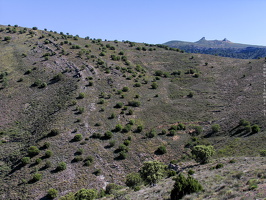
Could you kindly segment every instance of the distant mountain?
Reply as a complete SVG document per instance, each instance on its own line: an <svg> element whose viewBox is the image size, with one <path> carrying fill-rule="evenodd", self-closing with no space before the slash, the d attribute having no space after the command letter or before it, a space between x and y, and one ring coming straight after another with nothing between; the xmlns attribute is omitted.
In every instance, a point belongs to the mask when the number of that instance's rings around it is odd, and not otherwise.
<svg viewBox="0 0 266 200"><path fill-rule="evenodd" d="M177 40L170 41L163 44L174 48L178 48L185 51L189 53L198 53L216 55L226 57L228 57L246 59L256 59L262 57L266 57L266 46L251 45L245 44L234 43L230 41L225 38L222 40L208 40L207 41L205 37L202 37L199 41L195 42L175 41Z"/></svg>

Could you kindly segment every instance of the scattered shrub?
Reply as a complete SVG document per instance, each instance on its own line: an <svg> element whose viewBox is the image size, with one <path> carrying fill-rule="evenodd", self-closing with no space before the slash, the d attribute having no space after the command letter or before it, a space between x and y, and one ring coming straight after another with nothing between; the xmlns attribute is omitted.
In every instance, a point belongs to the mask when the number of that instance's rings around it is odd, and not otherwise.
<svg viewBox="0 0 266 200"><path fill-rule="evenodd" d="M42 174L36 173L33 175L32 181L34 182L38 182L37 181L41 180L42 176Z"/></svg>
<svg viewBox="0 0 266 200"><path fill-rule="evenodd" d="M109 139L110 139L114 136L113 135L111 131L107 131L106 133L105 131L104 138Z"/></svg>
<svg viewBox="0 0 266 200"><path fill-rule="evenodd" d="M122 129L123 128L121 124L117 124L114 130L116 132L120 132Z"/></svg>
<svg viewBox="0 0 266 200"><path fill-rule="evenodd" d="M83 137L82 134L76 134L73 139L73 141L81 141Z"/></svg>
<svg viewBox="0 0 266 200"><path fill-rule="evenodd" d="M51 136L55 136L59 134L59 130L57 129L52 129L49 134Z"/></svg>
<svg viewBox="0 0 266 200"><path fill-rule="evenodd" d="M165 154L167 151L165 146L163 145L162 144L159 148L158 146L157 153L161 154Z"/></svg>
<svg viewBox="0 0 266 200"><path fill-rule="evenodd" d="M213 133L218 133L216 132L220 131L220 125L218 124L214 124L214 126L213 124L211 128Z"/></svg>
<svg viewBox="0 0 266 200"><path fill-rule="evenodd" d="M134 107L139 107L140 106L140 102L138 101L130 101L129 100L128 105Z"/></svg>
<svg viewBox="0 0 266 200"><path fill-rule="evenodd" d="M30 146L32 147L29 147L28 152L29 156L32 157L39 154L40 151L38 147L34 146Z"/></svg>
<svg viewBox="0 0 266 200"><path fill-rule="evenodd" d="M57 197L58 195L58 191L56 189L52 188L50 188L47 193L47 197L51 199L53 199Z"/></svg>
<svg viewBox="0 0 266 200"><path fill-rule="evenodd" d="M113 183L109 183L106 187L106 189L105 193L110 195L111 194L112 194L117 190L121 189L122 187L118 185Z"/></svg>
<svg viewBox="0 0 266 200"><path fill-rule="evenodd" d="M260 156L265 157L266 157L266 150L261 150L260 152Z"/></svg>
<svg viewBox="0 0 266 200"><path fill-rule="evenodd" d="M156 136L156 132L153 128L152 130L146 133L146 137L151 138L152 138Z"/></svg>
<svg viewBox="0 0 266 200"><path fill-rule="evenodd" d="M142 183L142 179L139 173L131 173L127 175L126 178L125 184L129 187L134 188L137 186L140 186Z"/></svg>
<svg viewBox="0 0 266 200"><path fill-rule="evenodd" d="M202 185L195 179L193 177L189 176L186 178L181 174L180 174L174 179L175 181L174 188L172 189L171 194L171 200L176 200L180 199L184 196L188 194L190 194L196 192L202 191L203 189Z"/></svg>
<svg viewBox="0 0 266 200"><path fill-rule="evenodd" d="M80 99L83 99L85 97L85 93L79 93L78 97L76 98Z"/></svg>
<svg viewBox="0 0 266 200"><path fill-rule="evenodd" d="M157 89L158 88L158 84L155 82L153 82L151 86L152 89Z"/></svg>
<svg viewBox="0 0 266 200"><path fill-rule="evenodd" d="M116 104L115 107L116 108L122 108L123 107L123 103L120 102Z"/></svg>
<svg viewBox="0 0 266 200"><path fill-rule="evenodd" d="M143 128L143 127L144 126L141 125L137 126L136 132L138 133L142 132Z"/></svg>
<svg viewBox="0 0 266 200"><path fill-rule="evenodd" d="M56 169L57 171L61 171L65 170L67 166L65 162L60 162L57 167Z"/></svg>
<svg viewBox="0 0 266 200"><path fill-rule="evenodd" d="M194 170L190 169L188 172L189 175L192 175L196 172Z"/></svg>
<svg viewBox="0 0 266 200"><path fill-rule="evenodd" d="M77 200L92 200L96 199L97 195L97 191L94 189L83 189L85 188L82 189L75 193L74 198L72 199Z"/></svg>
<svg viewBox="0 0 266 200"><path fill-rule="evenodd" d="M30 157L24 157L21 159L21 163L24 165L31 163L30 162Z"/></svg>
<svg viewBox="0 0 266 200"><path fill-rule="evenodd" d="M53 152L51 150L47 150L45 153L45 157L48 158L52 156Z"/></svg>
<svg viewBox="0 0 266 200"><path fill-rule="evenodd" d="M214 155L215 151L213 147L214 146L196 145L198 146L194 146L191 152L195 159L195 160L201 164L204 164L209 162L211 157Z"/></svg>
<svg viewBox="0 0 266 200"><path fill-rule="evenodd" d="M163 178L165 170L165 165L162 163L158 161L146 161L148 162L144 162L144 164L140 170L140 174L143 180L148 184L153 185L157 183L161 178Z"/></svg>
<svg viewBox="0 0 266 200"><path fill-rule="evenodd" d="M252 133L256 133L260 132L260 127L258 125L254 125L250 128L252 129Z"/></svg>
<svg viewBox="0 0 266 200"><path fill-rule="evenodd" d="M215 167L217 169L225 167L224 166L222 163L218 163Z"/></svg>

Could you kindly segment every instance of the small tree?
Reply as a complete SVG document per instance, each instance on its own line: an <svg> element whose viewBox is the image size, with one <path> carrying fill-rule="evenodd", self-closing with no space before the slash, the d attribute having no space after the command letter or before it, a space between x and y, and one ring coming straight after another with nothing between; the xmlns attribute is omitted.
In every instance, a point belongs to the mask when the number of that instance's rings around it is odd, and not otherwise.
<svg viewBox="0 0 266 200"><path fill-rule="evenodd" d="M191 152L197 162L201 163L199 164L204 164L209 162L211 157L214 155L215 151L213 146L197 145L198 146L193 147L192 152Z"/></svg>
<svg viewBox="0 0 266 200"><path fill-rule="evenodd" d="M187 178L185 177L181 174L179 174L175 179L174 178L175 182L173 190L171 192L171 200L177 200L182 199L185 195L190 194L196 192L202 191L203 189L202 185L195 179L193 177L189 176Z"/></svg>
<svg viewBox="0 0 266 200"><path fill-rule="evenodd" d="M158 146L157 153L161 154L165 154L167 151L165 146L163 145L162 144L159 148Z"/></svg>
<svg viewBox="0 0 266 200"><path fill-rule="evenodd" d="M36 173L33 175L32 181L34 182L38 182L37 181L41 180L42 176L42 174Z"/></svg>
<svg viewBox="0 0 266 200"><path fill-rule="evenodd" d="M140 174L143 180L148 184L154 185L155 184L162 178L163 178L165 170L165 165L162 163L158 161L146 161L148 162L144 162L144 164L140 171Z"/></svg>
<svg viewBox="0 0 266 200"><path fill-rule="evenodd" d="M84 189L84 188L80 190L74 195L74 199L77 200L94 200L97 196L97 191L94 189Z"/></svg>
<svg viewBox="0 0 266 200"><path fill-rule="evenodd" d="M30 162L30 157L24 157L21 159L21 163L24 165L31 163Z"/></svg>
<svg viewBox="0 0 266 200"><path fill-rule="evenodd" d="M64 162L60 162L57 167L57 171L62 171L66 169L66 163Z"/></svg>
<svg viewBox="0 0 266 200"><path fill-rule="evenodd" d="M258 133L260 131L260 127L258 125L254 125L250 128L252 129L252 133Z"/></svg>
<svg viewBox="0 0 266 200"><path fill-rule="evenodd" d="M157 89L158 87L158 86L157 82L153 82L151 86L152 89Z"/></svg>
<svg viewBox="0 0 266 200"><path fill-rule="evenodd" d="M53 199L57 197L58 195L58 190L54 189L55 188L50 188L47 193L47 197L51 199Z"/></svg>
<svg viewBox="0 0 266 200"><path fill-rule="evenodd" d="M142 183L142 179L139 173L131 173L127 175L126 178L125 184L129 187L134 188L137 186L141 185Z"/></svg>
<svg viewBox="0 0 266 200"><path fill-rule="evenodd" d="M34 157L32 156L38 155L40 151L38 147L34 146L30 146L32 147L29 147L28 152L29 156Z"/></svg>
<svg viewBox="0 0 266 200"><path fill-rule="evenodd" d="M73 141L81 141L83 137L82 138L82 134L76 134L73 139Z"/></svg>

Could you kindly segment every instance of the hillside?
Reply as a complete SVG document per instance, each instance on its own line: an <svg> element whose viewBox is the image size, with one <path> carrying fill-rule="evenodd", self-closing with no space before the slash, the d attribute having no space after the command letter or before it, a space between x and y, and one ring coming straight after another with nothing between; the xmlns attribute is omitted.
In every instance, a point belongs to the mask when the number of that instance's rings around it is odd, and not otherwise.
<svg viewBox="0 0 266 200"><path fill-rule="evenodd" d="M250 45L246 44L234 43L230 41L225 38L222 40L207 40L203 36L199 41L193 42L175 41L177 40L170 41L163 44L173 48L178 48L186 52L191 53L198 53L216 55L226 57L245 59L255 59L259 58L266 57L266 46Z"/></svg>
<svg viewBox="0 0 266 200"><path fill-rule="evenodd" d="M168 165L170 161L181 162L191 162L190 146L197 144L211 144L215 147L217 159L229 156L238 158L238 156L255 157L265 148L265 119L262 93L264 85L263 72L264 59L250 60L226 58L201 54L184 53L180 50L160 45L141 44L128 41L121 42L79 37L67 34L15 26L0 26L0 96L1 102L0 139L1 143L0 160L0 199L46 199L47 189L52 188L58 189L60 197L83 188L94 188L99 190L109 183L115 183L125 187L125 178L128 173L137 172L146 160L158 160ZM261 130L257 133L249 131L238 125L241 119L249 120L251 126L258 125ZM162 145L166 147L167 153L161 154L156 150ZM211 127L216 123L222 128L214 134ZM66 163L66 169L61 171L58 167L61 162ZM199 126L204 130L198 134L195 134L195 126ZM176 130L179 124L182 130L169 131L173 125ZM41 174L41 180L34 179L35 174ZM28 161L23 161L23 157L30 157ZM31 145L38 148L33 148L29 151Z"/></svg>

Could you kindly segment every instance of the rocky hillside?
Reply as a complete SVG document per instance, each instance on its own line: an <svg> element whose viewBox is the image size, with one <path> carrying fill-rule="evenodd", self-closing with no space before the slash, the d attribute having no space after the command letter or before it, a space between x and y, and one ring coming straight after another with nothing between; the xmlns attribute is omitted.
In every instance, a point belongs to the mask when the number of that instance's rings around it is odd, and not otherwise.
<svg viewBox="0 0 266 200"><path fill-rule="evenodd" d="M111 182L125 187L125 178L128 173L137 172L146 160L158 160L167 165L171 162L191 162L190 147L195 144L212 144L216 150L216 158L227 156L258 156L260 151L265 149L265 119L262 93L264 85L262 71L265 59L250 60L226 58L200 54L183 53L182 51L162 45L141 44L128 41L121 42L79 37L62 33L15 26L0 26L0 100L1 119L0 124L0 185L0 199L45 199L49 187L58 190L58 198L71 192L75 192L83 188L93 188L99 191ZM240 119L248 120L250 130L239 124ZM256 124L261 130L255 132L250 128ZM213 131L213 125L219 125L218 131ZM160 146L165 148L166 152L157 151Z"/></svg>

